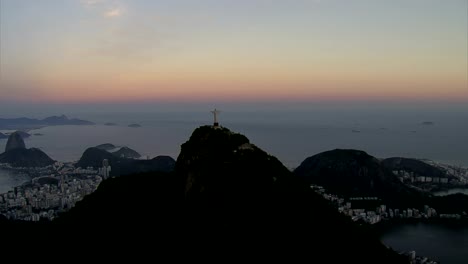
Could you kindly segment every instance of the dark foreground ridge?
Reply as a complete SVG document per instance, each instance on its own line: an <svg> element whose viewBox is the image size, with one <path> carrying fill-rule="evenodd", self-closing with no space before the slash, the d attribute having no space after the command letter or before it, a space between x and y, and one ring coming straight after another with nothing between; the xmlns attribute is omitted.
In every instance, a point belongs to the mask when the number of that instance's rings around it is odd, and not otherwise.
<svg viewBox="0 0 468 264"><path fill-rule="evenodd" d="M385 247L376 237L363 227L358 226L345 216L338 213L326 200L314 193L304 181L290 172L276 159L249 142L246 137L223 128L204 126L195 130L189 140L183 144L176 165L175 171L170 173L149 173L111 178L102 182L97 191L86 197L72 209L51 223L16 223L6 222L3 235L4 239L26 240L32 236L68 243L77 236L86 238L88 247L91 243L123 247L128 250L132 248L151 247L146 253L157 258L176 250L176 256L203 256L204 260L219 256L217 260L223 262L241 256L260 256L263 260L286 256L289 260L298 258L317 263L335 263L343 261L347 263L407 263L402 257Z"/></svg>

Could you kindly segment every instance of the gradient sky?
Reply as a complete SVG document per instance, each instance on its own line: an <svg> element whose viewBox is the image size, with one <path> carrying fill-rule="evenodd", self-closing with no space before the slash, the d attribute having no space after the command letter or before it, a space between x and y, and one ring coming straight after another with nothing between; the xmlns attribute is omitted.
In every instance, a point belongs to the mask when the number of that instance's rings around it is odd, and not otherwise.
<svg viewBox="0 0 468 264"><path fill-rule="evenodd" d="M271 0L147 0L120 1L114 0L0 0L0 102L108 102L238 100L302 100L439 100L468 102L468 0L309 0L279 1Z"/></svg>

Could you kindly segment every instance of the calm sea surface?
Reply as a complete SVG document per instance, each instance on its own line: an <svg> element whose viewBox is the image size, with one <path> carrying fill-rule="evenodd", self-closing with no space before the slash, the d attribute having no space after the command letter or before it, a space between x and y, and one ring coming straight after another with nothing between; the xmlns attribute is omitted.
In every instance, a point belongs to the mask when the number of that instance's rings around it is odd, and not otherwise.
<svg viewBox="0 0 468 264"><path fill-rule="evenodd" d="M30 178L24 175L17 174L12 172L8 170L0 169L0 194L5 193L13 189L13 187L18 186L30 179Z"/></svg>
<svg viewBox="0 0 468 264"><path fill-rule="evenodd" d="M468 189L466 188L454 188L456 189L451 189L442 191L434 192L433 194L437 196L444 196L454 194L460 193L463 194L468 195Z"/></svg>
<svg viewBox="0 0 468 264"><path fill-rule="evenodd" d="M406 251L415 250L417 255L429 257L435 260L439 261L443 264L464 264L468 263L468 226L460 226L433 224L419 223L417 224L408 224L398 225L385 231L381 237L382 242L397 251Z"/></svg>
<svg viewBox="0 0 468 264"><path fill-rule="evenodd" d="M278 158L289 168L297 167L306 157L328 150L339 148L350 148L363 150L379 158L398 156L414 158L425 158L454 165L468 166L468 122L460 122L466 116L448 115L431 116L376 114L361 113L350 114L345 112L332 115L328 113L314 112L292 113L267 112L263 113L222 112L220 116L221 125L245 135L255 144ZM180 150L180 145L187 141L195 127L213 123L209 112L171 113L152 113L95 113L69 114L69 116L89 120L98 124L94 126L62 126L48 127L31 131L31 133L40 133L44 136L33 136L26 140L27 147L36 147L41 149L53 158L62 161L71 161L78 160L85 149L103 143L129 146L145 156L168 155L176 158ZM142 128L131 128L126 126L133 123L141 124ZM7 140L0 140L0 150L4 149ZM435 125L422 125L421 122L430 120ZM119 126L103 126L107 122L117 123Z"/></svg>

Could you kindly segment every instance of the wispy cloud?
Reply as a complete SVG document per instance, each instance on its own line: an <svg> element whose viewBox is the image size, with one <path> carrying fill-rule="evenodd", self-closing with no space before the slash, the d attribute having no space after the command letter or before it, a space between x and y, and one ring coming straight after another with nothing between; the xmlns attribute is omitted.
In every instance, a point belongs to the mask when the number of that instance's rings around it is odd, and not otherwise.
<svg viewBox="0 0 468 264"><path fill-rule="evenodd" d="M111 9L110 9L103 13L104 16L107 17L111 18L114 17L118 17L122 15L123 11L121 8L113 8Z"/></svg>
<svg viewBox="0 0 468 264"><path fill-rule="evenodd" d="M124 12L124 8L122 6L118 5L118 2L113 0L80 0L81 4L85 7L98 12L101 13L102 16L106 18L113 18L117 17L122 16Z"/></svg>
<svg viewBox="0 0 468 264"><path fill-rule="evenodd" d="M107 0L81 0L81 3L86 7L92 7L97 5L106 1Z"/></svg>

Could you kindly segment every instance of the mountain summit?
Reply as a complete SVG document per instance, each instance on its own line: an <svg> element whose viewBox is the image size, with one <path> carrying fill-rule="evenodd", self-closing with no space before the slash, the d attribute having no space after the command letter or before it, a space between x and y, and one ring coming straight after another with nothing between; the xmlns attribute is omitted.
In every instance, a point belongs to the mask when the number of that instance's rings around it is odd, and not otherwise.
<svg viewBox="0 0 468 264"><path fill-rule="evenodd" d="M196 237L204 236L231 246L233 241L241 241L242 246L269 247L269 257L274 256L279 253L270 250L274 248L289 251L292 246L297 254L303 256L307 255L314 260L325 258L332 263L345 259L350 262L369 263L401 263L399 257L380 243L377 239L364 232L348 218L342 215L324 199L312 191L307 183L292 173L276 158L270 155L253 144L243 135L231 131L224 127L204 126L196 129L188 141L183 144L177 160L175 171L181 182L180 193L184 195L188 208L187 215L193 229L186 232ZM338 252L343 255L329 253Z"/></svg>
<svg viewBox="0 0 468 264"><path fill-rule="evenodd" d="M5 152L16 149L26 149L26 147L24 141L22 137L18 131L14 132L9 136L5 149Z"/></svg>
<svg viewBox="0 0 468 264"><path fill-rule="evenodd" d="M36 148L27 149L24 141L20 133L18 131L11 134L8 139L4 153L0 154L0 163L7 163L15 167L44 167L52 164L55 162L48 156L42 151Z"/></svg>
<svg viewBox="0 0 468 264"><path fill-rule="evenodd" d="M254 145L244 136L221 127L215 128L211 126L205 126L196 129L188 141L182 145L180 154L177 160L176 167L176 171L183 179L185 187L184 192L186 196L194 198L200 196L215 196L218 198L227 198L233 195L239 198L246 196L258 194L267 191L271 191L280 180L288 175L288 170L274 157L269 155Z"/></svg>
<svg viewBox="0 0 468 264"><path fill-rule="evenodd" d="M390 170L383 166L379 160L363 151L350 149L337 149L329 151L323 152L307 158L294 171L295 174L303 179L308 183L320 185L334 193L349 197L376 196L381 198L391 205L408 205L408 202L419 202L422 197L419 192L404 185Z"/></svg>

